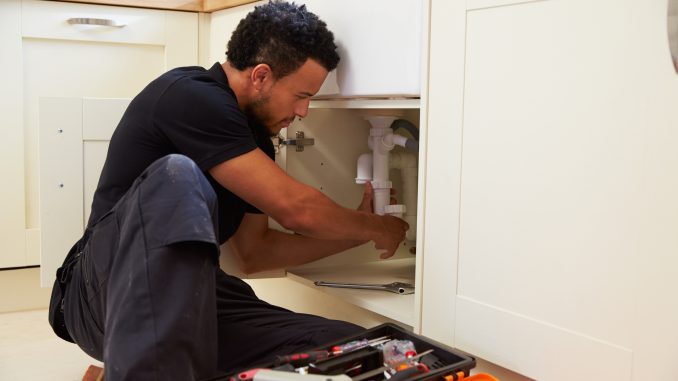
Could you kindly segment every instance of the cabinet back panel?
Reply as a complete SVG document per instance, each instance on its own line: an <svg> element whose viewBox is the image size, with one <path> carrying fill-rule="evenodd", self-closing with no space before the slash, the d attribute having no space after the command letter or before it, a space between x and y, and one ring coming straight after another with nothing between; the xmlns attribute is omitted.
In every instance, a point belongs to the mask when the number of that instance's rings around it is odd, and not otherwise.
<svg viewBox="0 0 678 381"><path fill-rule="evenodd" d="M288 129L287 134L288 138L294 138L296 131L304 131L306 137L315 139L315 145L306 147L303 152L295 152L294 147L286 148L284 166L290 176L321 191L342 206L349 208L357 208L362 198L364 186L354 183L357 172L357 160L361 154L370 152L367 142L371 124L362 116L367 112L375 113L374 110L338 109L329 109L315 108L309 110L308 116L299 121L295 121ZM349 264L380 260L372 242L341 254L308 264L313 267L331 264ZM419 124L419 110L409 110L405 112L398 110L384 110L387 114L396 112L416 125ZM402 195L402 184L397 170L390 170L390 177L398 195ZM410 258L409 245L403 244L393 258ZM397 201L402 202L401 196Z"/></svg>

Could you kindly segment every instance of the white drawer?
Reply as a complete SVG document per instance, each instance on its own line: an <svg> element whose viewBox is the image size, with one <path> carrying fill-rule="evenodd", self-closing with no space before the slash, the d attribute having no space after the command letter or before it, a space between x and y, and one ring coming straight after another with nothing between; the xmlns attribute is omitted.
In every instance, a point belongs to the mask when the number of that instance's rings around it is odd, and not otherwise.
<svg viewBox="0 0 678 381"><path fill-rule="evenodd" d="M22 37L52 39L106 42L160 45L165 43L165 11L161 10L141 9L111 6L67 3L63 2L28 0L23 0L22 5ZM72 18L106 19L123 26L119 27L98 25L72 25L67 21Z"/></svg>

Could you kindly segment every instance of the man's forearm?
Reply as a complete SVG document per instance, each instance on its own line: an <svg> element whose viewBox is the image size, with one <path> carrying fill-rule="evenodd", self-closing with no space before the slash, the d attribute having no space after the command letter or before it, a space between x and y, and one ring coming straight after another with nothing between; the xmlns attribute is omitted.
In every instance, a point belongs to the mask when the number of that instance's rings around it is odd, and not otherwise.
<svg viewBox="0 0 678 381"><path fill-rule="evenodd" d="M243 269L246 273L252 273L262 271L296 266L308 263L343 251L360 245L368 241L334 240L318 239L295 234L291 234L269 229L264 236L248 254L245 259L241 257Z"/></svg>

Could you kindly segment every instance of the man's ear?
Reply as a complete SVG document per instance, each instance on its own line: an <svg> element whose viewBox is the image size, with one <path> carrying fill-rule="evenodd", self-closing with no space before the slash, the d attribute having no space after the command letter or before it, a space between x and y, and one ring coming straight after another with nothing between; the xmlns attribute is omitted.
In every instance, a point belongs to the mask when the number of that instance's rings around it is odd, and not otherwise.
<svg viewBox="0 0 678 381"><path fill-rule="evenodd" d="M262 63L255 66L252 70L250 74L250 80L253 86L257 90L261 90L273 82L273 75L270 66Z"/></svg>

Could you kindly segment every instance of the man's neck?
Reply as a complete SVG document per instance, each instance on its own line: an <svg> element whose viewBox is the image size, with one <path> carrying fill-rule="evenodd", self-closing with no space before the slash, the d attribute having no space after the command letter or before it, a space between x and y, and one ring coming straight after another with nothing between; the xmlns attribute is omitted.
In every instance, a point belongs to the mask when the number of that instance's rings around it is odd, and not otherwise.
<svg viewBox="0 0 678 381"><path fill-rule="evenodd" d="M229 86L233 91L235 93L238 104L241 111L244 111L249 101L247 95L247 73L239 70L231 66L229 62L225 61L222 65L222 67L227 77Z"/></svg>

